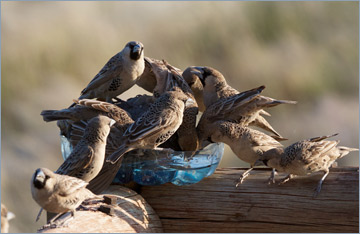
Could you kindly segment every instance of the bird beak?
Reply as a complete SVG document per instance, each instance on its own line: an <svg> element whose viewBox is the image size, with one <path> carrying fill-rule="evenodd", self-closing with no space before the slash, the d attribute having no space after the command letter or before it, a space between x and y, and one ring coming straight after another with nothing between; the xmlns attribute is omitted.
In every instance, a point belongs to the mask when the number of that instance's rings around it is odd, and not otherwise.
<svg viewBox="0 0 360 234"><path fill-rule="evenodd" d="M41 169L38 169L36 173L36 175L35 180L37 181L44 182L44 181L46 177L44 173Z"/></svg>
<svg viewBox="0 0 360 234"><path fill-rule="evenodd" d="M199 77L201 79L203 79L203 72L202 67L192 67L195 69L190 71L190 72L195 75Z"/></svg>
<svg viewBox="0 0 360 234"><path fill-rule="evenodd" d="M14 218L15 218L15 214L9 211L8 211L7 215L7 219L10 220Z"/></svg>
<svg viewBox="0 0 360 234"><path fill-rule="evenodd" d="M189 98L186 100L185 107L187 107L191 106L195 104L195 101L191 98Z"/></svg>
<svg viewBox="0 0 360 234"><path fill-rule="evenodd" d="M142 49L142 46L138 44L134 46L133 49L133 53L138 53L139 55Z"/></svg>
<svg viewBox="0 0 360 234"><path fill-rule="evenodd" d="M265 165L263 161L259 159L254 163L254 166L264 166Z"/></svg>
<svg viewBox="0 0 360 234"><path fill-rule="evenodd" d="M200 80L203 86L205 86L205 83L203 73L204 75L203 67L194 67L192 68L195 70L189 71L193 74L197 76Z"/></svg>
<svg viewBox="0 0 360 234"><path fill-rule="evenodd" d="M113 119L111 119L110 122L110 127L111 127L117 122Z"/></svg>

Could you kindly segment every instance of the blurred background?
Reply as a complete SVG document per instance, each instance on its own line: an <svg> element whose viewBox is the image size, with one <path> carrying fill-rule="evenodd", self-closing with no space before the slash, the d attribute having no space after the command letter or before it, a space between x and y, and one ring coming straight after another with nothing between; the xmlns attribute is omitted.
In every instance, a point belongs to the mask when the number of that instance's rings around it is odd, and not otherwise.
<svg viewBox="0 0 360 234"><path fill-rule="evenodd" d="M299 101L297 105L279 106L268 110L272 115L268 120L280 134L289 139L284 146L299 140L317 136L339 133L336 138L345 146L358 148L359 136L359 100L358 95L359 79L359 2L134 2L1 2L1 95L2 108L1 113L1 200L17 217L11 221L10 232L33 232L45 222L45 214L38 224L34 220L40 207L31 199L30 178L37 167L47 167L55 171L62 161L59 133L56 123L44 123L39 113L45 109L60 109L68 107L81 91L111 57L122 49L128 41L137 40L144 44L146 56L167 60L171 64L182 69L192 65L205 65L213 67L221 71L233 87L242 91L262 85L267 85L262 94L275 98ZM220 167L246 166L227 148ZM338 162L344 166L359 166L358 153L352 153ZM146 92L137 86L120 96L124 99Z"/></svg>

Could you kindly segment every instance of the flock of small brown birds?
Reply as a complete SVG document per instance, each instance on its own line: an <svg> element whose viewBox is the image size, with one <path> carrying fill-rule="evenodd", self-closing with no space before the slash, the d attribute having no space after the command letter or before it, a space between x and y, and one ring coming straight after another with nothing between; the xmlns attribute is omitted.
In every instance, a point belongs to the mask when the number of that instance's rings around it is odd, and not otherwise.
<svg viewBox="0 0 360 234"><path fill-rule="evenodd" d="M278 100L260 95L266 86L261 86L244 92L240 92L228 85L223 75L212 67L189 66L184 72L165 61L144 57L144 48L142 42L130 41L120 52L113 56L82 91L80 97L68 108L60 110L44 110L41 114L45 122L56 121L61 133L68 139L73 148L72 153L55 172L45 168L40 168L36 170L31 181L31 191L34 200L45 210L59 214L51 220L50 224L54 223L58 216L69 211L74 217L76 208L86 199L93 197L105 190L111 183L120 167L124 154L136 149L158 149L170 153L174 151L191 151L195 153L210 143L221 142L227 144L238 157L251 165L250 169L243 173L235 186L239 186L250 173L253 167L262 163L274 169L268 182L275 183L275 170L289 174L279 183L284 183L293 177L299 175L306 175L320 171L325 174L318 183L314 196L320 192L322 183L329 172L329 167L338 159L358 149L338 146L339 141L330 141L325 139L336 135L317 137L297 142L285 148L280 142L286 140L267 121L264 116L271 116L264 109L283 104L296 104L296 101ZM154 95L139 95L124 101L116 97L136 84ZM251 128L253 125L272 134L270 135ZM198 111L203 113L197 125Z"/></svg>

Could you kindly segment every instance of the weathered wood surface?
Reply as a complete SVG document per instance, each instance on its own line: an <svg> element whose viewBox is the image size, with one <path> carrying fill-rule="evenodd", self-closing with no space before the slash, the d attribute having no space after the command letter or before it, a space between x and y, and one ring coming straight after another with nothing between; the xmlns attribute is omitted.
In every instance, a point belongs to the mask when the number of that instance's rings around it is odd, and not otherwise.
<svg viewBox="0 0 360 234"><path fill-rule="evenodd" d="M235 188L235 182L244 169L234 168L219 169L211 176L196 184L185 186L176 186L170 183L159 186L142 187L140 193L160 217L165 232L189 233L194 232L325 232L359 232L359 175L358 168L333 168L323 184L322 190L316 199L312 198L313 193L322 174L296 178L283 185L268 185L267 180L271 171L267 169L255 169L239 188ZM276 175L277 180L285 174Z"/></svg>
<svg viewBox="0 0 360 234"><path fill-rule="evenodd" d="M103 203L91 205L86 207L94 207L98 208L102 205L108 207L113 207L112 215L110 215L101 211L84 211L80 210L76 212L76 217L68 221L66 226L57 228L46 228L38 231L45 233L154 233L163 232L161 222L159 218L152 208L150 207L142 197L130 189L120 186L112 186L103 193L105 194L111 194L118 198L115 204L110 205Z"/></svg>

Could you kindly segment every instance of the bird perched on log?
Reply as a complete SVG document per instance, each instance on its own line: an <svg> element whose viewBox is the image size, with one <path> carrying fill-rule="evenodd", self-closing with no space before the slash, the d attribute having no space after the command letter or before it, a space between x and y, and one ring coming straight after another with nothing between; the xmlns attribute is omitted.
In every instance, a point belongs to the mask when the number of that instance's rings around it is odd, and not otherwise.
<svg viewBox="0 0 360 234"><path fill-rule="evenodd" d="M282 147L282 144L278 142L278 141L262 132L243 126L237 123L226 121L221 120L213 122L207 126L207 130L205 133L208 140L213 143L216 142L222 142L230 146L231 149L237 157L251 165L251 167L241 175L239 181L236 185L237 186L243 182L246 177L248 177L250 172L253 168L255 164L262 154L267 151L274 148Z"/></svg>
<svg viewBox="0 0 360 234"><path fill-rule="evenodd" d="M205 107L208 108L217 101L221 99L230 97L239 94L240 92L228 85L224 77L220 72L213 68L209 67L193 67L191 73L192 73L198 76L203 86L203 98ZM243 115L240 121L246 126L255 126L259 127L276 135L277 137L282 138L280 134L275 131L271 125L267 122L265 118L261 116L262 114L271 115L262 109L265 108L275 106L279 104L295 104L295 101L277 100L259 95L254 100L253 105L257 106L261 102L262 107L257 109L249 114L245 119ZM235 121L239 121L239 119L231 119ZM267 102L270 105L266 105Z"/></svg>
<svg viewBox="0 0 360 234"><path fill-rule="evenodd" d="M340 141L334 141L324 140L326 139L338 135L333 133L333 135L316 137L310 139L297 142L285 148L280 147L269 150L262 155L259 160L269 167L274 168L278 171L289 173L286 177L281 180L280 184L286 183L288 181L292 178L299 175L308 175L320 171L324 173L318 184L313 197L315 197L320 193L323 182L329 173L329 168L336 160L345 156L352 151L358 151L358 149L341 146L337 146Z"/></svg>
<svg viewBox="0 0 360 234"><path fill-rule="evenodd" d="M80 179L73 177L65 175L61 175L57 174L46 168L40 168L35 171L32 177L31 182L31 191L33 199L44 209L49 212L55 213L59 214L50 220L50 224L53 225L55 220L61 215L70 211L73 218L75 215L75 210L84 200L95 197L97 196L90 191L86 187L88 183Z"/></svg>
<svg viewBox="0 0 360 234"><path fill-rule="evenodd" d="M174 85L178 86L186 95L194 101L192 104L186 106L184 112L183 121L178 130L177 129L178 143L183 151L193 151L197 150L199 146L199 142L196 127L196 123L198 111L199 110L193 93L191 89L184 79L181 74L181 70L174 67L168 63L164 59L163 62L169 70L170 71L168 80L174 81Z"/></svg>
<svg viewBox="0 0 360 234"><path fill-rule="evenodd" d="M15 218L15 216L12 212L8 211L8 210L5 205L1 203L1 233L8 233L9 231L9 221L14 218Z"/></svg>
<svg viewBox="0 0 360 234"><path fill-rule="evenodd" d="M142 42L132 41L127 43L123 50L118 53L111 58L104 66L99 72L82 91L79 99L91 99L96 98L103 101L112 102L112 98L116 97L132 87L143 72L145 67L143 46Z"/></svg>
<svg viewBox="0 0 360 234"><path fill-rule="evenodd" d="M174 134L181 124L185 107L194 101L184 94L182 90L174 86L174 90L165 93L158 98L143 115L128 128L124 134L125 140L119 148L119 149L109 156L108 161L115 163L121 158L123 154L137 148L148 149L155 149L167 140Z"/></svg>

